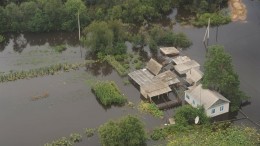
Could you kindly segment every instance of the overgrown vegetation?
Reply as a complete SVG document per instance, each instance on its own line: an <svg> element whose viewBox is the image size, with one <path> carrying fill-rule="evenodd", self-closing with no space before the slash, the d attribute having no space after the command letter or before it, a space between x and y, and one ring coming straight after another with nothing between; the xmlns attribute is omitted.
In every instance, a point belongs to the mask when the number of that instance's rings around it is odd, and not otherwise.
<svg viewBox="0 0 260 146"><path fill-rule="evenodd" d="M0 34L0 43L2 43L5 39L5 37L4 36Z"/></svg>
<svg viewBox="0 0 260 146"><path fill-rule="evenodd" d="M177 124L185 127L189 125L194 125L195 123L195 119L198 115L199 119L199 124L207 124L209 123L209 119L206 115L203 107L195 108L189 105L185 105L183 106L178 108L175 113L174 117Z"/></svg>
<svg viewBox="0 0 260 146"><path fill-rule="evenodd" d="M142 101L141 101L138 107L139 110L145 112L152 114L153 116L162 118L164 114L163 111L159 110L155 104L154 103L150 103Z"/></svg>
<svg viewBox="0 0 260 146"><path fill-rule="evenodd" d="M73 144L70 140L65 137L63 137L57 140L55 140L50 143L47 143L43 145L45 146L72 146Z"/></svg>
<svg viewBox="0 0 260 146"><path fill-rule="evenodd" d="M104 60L108 62L118 73L120 76L126 76L128 72L128 71L125 67L120 64L122 63L119 63L113 56L107 55L109 56L106 56Z"/></svg>
<svg viewBox="0 0 260 146"><path fill-rule="evenodd" d="M98 130L99 135L101 143L104 146L129 146L144 145L146 140L146 134L144 129L144 125L137 117L133 116L126 116L117 121L110 121L100 126Z"/></svg>
<svg viewBox="0 0 260 146"><path fill-rule="evenodd" d="M240 104L242 100L248 99L249 97L245 95L245 93L240 90L240 83L239 78L237 73L235 73L232 63L232 59L231 56L224 51L224 47L219 45L209 46L204 67L205 68L204 75L202 80L202 84L204 88L207 88L215 90L219 92L225 97L231 101L230 106L231 111L235 111L239 109Z"/></svg>
<svg viewBox="0 0 260 146"><path fill-rule="evenodd" d="M11 71L10 73L0 74L0 83L5 82L13 81L21 79L27 79L32 78L49 75L54 75L54 74L62 71L67 72L71 70L77 70L81 67L83 67L87 64L95 62L91 60L87 60L85 61L80 63L76 63L72 64L67 63L51 65L47 67L43 67L34 69L31 69L27 71Z"/></svg>
<svg viewBox="0 0 260 146"><path fill-rule="evenodd" d="M96 130L95 128L86 128L85 131L86 136L88 137L92 137L94 134Z"/></svg>
<svg viewBox="0 0 260 146"><path fill-rule="evenodd" d="M127 100L125 96L121 94L119 89L115 83L116 82L110 81L100 81L98 82L92 86L92 90L93 90L96 96L99 100L104 106L119 105L124 105Z"/></svg>
<svg viewBox="0 0 260 146"><path fill-rule="evenodd" d="M210 25L213 26L217 26L227 24L231 22L231 18L228 14L227 16L220 13L205 13L201 14L198 14L197 18L192 22L192 24L199 27L206 26L208 25L208 21L210 17Z"/></svg>
<svg viewBox="0 0 260 146"><path fill-rule="evenodd" d="M74 133L70 134L70 138L69 136L70 141L74 143L81 142L82 140L82 135L78 133Z"/></svg>
<svg viewBox="0 0 260 146"><path fill-rule="evenodd" d="M57 45L53 47L54 51L60 53L61 53L67 49L68 48L64 45Z"/></svg>

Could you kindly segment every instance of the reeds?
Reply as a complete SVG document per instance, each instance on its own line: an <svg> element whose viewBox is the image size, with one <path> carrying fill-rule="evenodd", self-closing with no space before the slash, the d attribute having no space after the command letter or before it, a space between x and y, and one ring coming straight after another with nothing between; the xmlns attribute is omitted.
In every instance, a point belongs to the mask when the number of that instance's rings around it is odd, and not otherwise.
<svg viewBox="0 0 260 146"><path fill-rule="evenodd" d="M13 71L9 73L5 74L0 74L0 83L6 82L13 81L21 79L27 79L39 77L49 75L53 75L59 72L68 72L72 70L77 70L81 67L83 67L87 64L93 63L95 61L91 60L87 60L85 61L80 63L76 63L72 64L66 63L61 64L61 63L53 65L47 66L48 67L43 67L35 69L31 69L27 71Z"/></svg>

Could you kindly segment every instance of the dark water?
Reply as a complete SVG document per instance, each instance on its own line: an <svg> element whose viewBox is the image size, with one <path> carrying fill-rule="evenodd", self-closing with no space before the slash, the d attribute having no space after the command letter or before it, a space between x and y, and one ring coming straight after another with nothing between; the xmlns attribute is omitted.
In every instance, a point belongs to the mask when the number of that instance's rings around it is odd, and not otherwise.
<svg viewBox="0 0 260 146"><path fill-rule="evenodd" d="M242 109L250 118L256 122L260 123L260 112L259 114L260 106L260 84L259 86L260 80L259 76L260 74L260 24L260 1L244 1L247 7L248 11L248 16L245 22L234 22L227 25L216 28L210 28L210 38L209 45L220 44L225 46L227 53L231 54L236 72L239 74L239 78L241 82L241 88L247 95L251 97L249 105L243 107ZM205 59L205 48L202 42L205 32L205 28L196 29L192 27L181 27L177 25L172 30L183 32L188 35L191 39L193 43L190 49L184 50L183 53L189 56L197 61L202 64L204 63ZM242 121L237 121L243 124L254 126L246 120ZM237 117L242 117L239 113Z"/></svg>
<svg viewBox="0 0 260 146"><path fill-rule="evenodd" d="M19 145L34 146L41 145L74 132L83 133L85 128L93 128L97 127L110 119L117 119L122 116L129 114L135 114L141 118L145 123L147 129L164 124L167 119L160 119L154 118L149 115L139 113L136 108L133 109L127 106L123 107L113 107L107 110L100 106L90 89L90 83L96 80L114 80L130 101L136 104L140 101L140 93L133 85L123 86L123 80L113 71L111 67L105 64L95 64L86 67L86 70L82 70L58 75L6 83L0 85L0 145L14 146ZM222 44L232 56L235 69L239 74L241 82L241 88L247 95L251 96L250 104L241 109L253 120L260 123L260 115L259 111L260 99L260 88L259 84L260 66L259 50L260 42L260 1L245 1L248 9L248 15L247 22L236 22L217 28L211 28L210 33L210 44ZM24 70L54 63L67 61L72 62L82 61L79 43L77 37L77 33L44 33L42 34L7 34L11 38L0 46L0 72L5 72L11 70ZM191 49L183 50L183 54L187 55L202 64L205 60L205 49L202 40L205 32L205 28L182 27L177 24L172 30L183 32L188 35L193 42ZM54 53L52 51L44 52L44 50L50 50L51 46L65 44L68 49L64 52L60 54ZM99 145L97 134L91 138L84 138L83 142L77 145ZM49 93L49 97L36 101L32 101L30 97L42 94L45 92ZM253 126L248 120L239 121L240 124ZM165 113L165 117L170 116L174 110ZM148 145L154 145L154 142L148 141ZM152 56L149 52L145 56ZM236 116L241 118L241 113Z"/></svg>

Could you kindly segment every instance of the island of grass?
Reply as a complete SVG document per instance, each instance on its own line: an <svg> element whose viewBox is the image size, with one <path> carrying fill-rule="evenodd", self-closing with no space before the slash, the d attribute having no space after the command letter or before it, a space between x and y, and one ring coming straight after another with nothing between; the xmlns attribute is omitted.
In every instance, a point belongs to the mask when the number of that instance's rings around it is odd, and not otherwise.
<svg viewBox="0 0 260 146"><path fill-rule="evenodd" d="M102 81L98 82L92 86L92 89L94 93L99 100L104 106L119 105L124 105L127 100L125 96L120 93L119 89L115 83L116 82L110 81Z"/></svg>

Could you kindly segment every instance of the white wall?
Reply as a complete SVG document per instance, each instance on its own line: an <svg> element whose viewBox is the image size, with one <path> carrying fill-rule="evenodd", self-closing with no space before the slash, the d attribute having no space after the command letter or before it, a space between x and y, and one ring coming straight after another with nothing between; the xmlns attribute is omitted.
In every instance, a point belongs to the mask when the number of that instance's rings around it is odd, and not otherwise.
<svg viewBox="0 0 260 146"><path fill-rule="evenodd" d="M197 100L192 97L189 93L185 92L185 101L189 103L191 106L195 107L200 106L200 101ZM189 99L187 97L188 95ZM193 102L194 100L194 104Z"/></svg>
<svg viewBox="0 0 260 146"><path fill-rule="evenodd" d="M229 104L228 102L226 103L222 103L224 104L217 105L208 109L207 111L206 109L206 115L210 117L214 117L218 115L222 115L221 114L229 112ZM196 107L200 105L200 101L198 101L192 97L189 93L185 92L185 98L184 98L186 102L190 104L191 106ZM221 111L220 112L220 107L223 106L223 110ZM212 113L212 109L215 109L215 113ZM193 105L193 100L196 103L194 104ZM188 94L189 98L188 100L187 96Z"/></svg>
<svg viewBox="0 0 260 146"><path fill-rule="evenodd" d="M229 102L225 103L209 108L206 112L207 116L212 117L214 117L225 113L229 112L229 103L227 103ZM212 113L212 109L215 109L215 113ZM222 111L220 110L221 106L223 106L223 110Z"/></svg>

